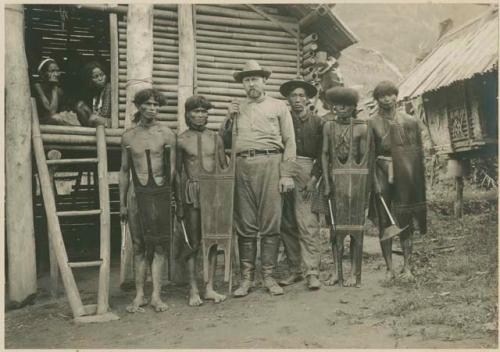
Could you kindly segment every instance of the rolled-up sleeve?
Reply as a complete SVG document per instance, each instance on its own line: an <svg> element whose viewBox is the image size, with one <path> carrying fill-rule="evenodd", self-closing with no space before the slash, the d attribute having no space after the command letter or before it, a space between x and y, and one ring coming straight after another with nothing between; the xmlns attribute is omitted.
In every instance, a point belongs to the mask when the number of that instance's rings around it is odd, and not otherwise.
<svg viewBox="0 0 500 352"><path fill-rule="evenodd" d="M293 121L290 113L286 105L283 102L279 117L280 121L280 125L282 140L284 146L283 159L284 161L289 160L296 160L296 148L295 135L293 125Z"/></svg>

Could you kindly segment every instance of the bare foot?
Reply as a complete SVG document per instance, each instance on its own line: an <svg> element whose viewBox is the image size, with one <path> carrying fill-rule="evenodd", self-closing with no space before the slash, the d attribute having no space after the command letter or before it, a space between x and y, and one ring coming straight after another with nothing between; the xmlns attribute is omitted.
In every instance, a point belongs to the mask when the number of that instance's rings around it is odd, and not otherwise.
<svg viewBox="0 0 500 352"><path fill-rule="evenodd" d="M189 306L199 306L203 304L203 302L200 297L199 294L198 290L195 290L191 289L189 294L188 303Z"/></svg>
<svg viewBox="0 0 500 352"><path fill-rule="evenodd" d="M132 303L126 307L127 312L132 313L140 312L141 313L145 312L145 310L141 307L148 304L148 301L143 297L136 297Z"/></svg>
<svg viewBox="0 0 500 352"><path fill-rule="evenodd" d="M393 270L387 270L385 274L385 280L387 281L391 281L395 279L395 274Z"/></svg>
<svg viewBox="0 0 500 352"><path fill-rule="evenodd" d="M401 273L400 279L404 282L415 282L415 278L413 274L411 272L409 268L403 268L402 272Z"/></svg>
<svg viewBox="0 0 500 352"><path fill-rule="evenodd" d="M329 286L333 286L339 283L338 276L335 274L331 274L329 278L325 281L325 285Z"/></svg>
<svg viewBox="0 0 500 352"><path fill-rule="evenodd" d="M346 281L344 282L344 286L349 287L357 287L359 288L360 286L356 279L356 276L354 275L350 275Z"/></svg>
<svg viewBox="0 0 500 352"><path fill-rule="evenodd" d="M225 295L217 293L215 290L211 289L207 289L204 296L204 299L208 300L212 300L216 303L219 303L225 301L226 297Z"/></svg>
<svg viewBox="0 0 500 352"><path fill-rule="evenodd" d="M165 303L158 297L159 298L152 298L151 301L150 305L154 308L156 312L163 312L167 310L168 309L168 305Z"/></svg>

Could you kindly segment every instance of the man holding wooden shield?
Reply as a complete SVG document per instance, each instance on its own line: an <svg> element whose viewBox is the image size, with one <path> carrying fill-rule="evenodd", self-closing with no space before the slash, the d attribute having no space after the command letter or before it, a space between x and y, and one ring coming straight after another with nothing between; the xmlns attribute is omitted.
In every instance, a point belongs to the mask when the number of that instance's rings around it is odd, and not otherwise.
<svg viewBox="0 0 500 352"><path fill-rule="evenodd" d="M228 113L228 119L223 123L222 132L225 137L232 133L232 128L236 129L236 136L232 143L236 153L235 208L234 213L239 249L241 272L240 286L233 294L237 297L245 297L253 286L257 248L257 236L260 235L263 284L272 295L282 295L283 290L272 277L276 262L280 240L280 232L282 209L282 193L290 191L294 188L294 182L288 169L288 162L296 159L296 149L292 118L285 103L265 94L266 81L272 72L263 68L254 60L248 60L241 71L234 73L233 77L238 83L242 83L247 98L242 101L231 103Z"/></svg>

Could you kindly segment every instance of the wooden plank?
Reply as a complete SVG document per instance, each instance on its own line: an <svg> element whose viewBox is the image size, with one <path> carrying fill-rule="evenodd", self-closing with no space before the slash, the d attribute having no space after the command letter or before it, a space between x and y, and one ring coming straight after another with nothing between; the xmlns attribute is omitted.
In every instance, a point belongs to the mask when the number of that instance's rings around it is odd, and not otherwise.
<svg viewBox="0 0 500 352"><path fill-rule="evenodd" d="M68 259L57 215L54 194L50 182L49 172L46 163L43 144L41 138L35 101L33 98L31 106L33 110L32 119L32 130L33 146L43 197L49 231L49 239L53 247L58 264L68 300L72 310L74 317L83 316L85 312L76 284L74 277L68 264Z"/></svg>
<svg viewBox="0 0 500 352"><path fill-rule="evenodd" d="M104 126L97 126L96 130L97 144L97 153L99 161L98 166L99 198L101 211L100 218L100 256L102 263L99 274L99 280L97 314L105 314L109 309L109 292L110 270L110 204L108 176L107 152Z"/></svg>
<svg viewBox="0 0 500 352"><path fill-rule="evenodd" d="M65 159L47 160L47 164L50 165L59 165L76 164L80 164L95 163L99 162L97 158L81 158L79 159Z"/></svg>

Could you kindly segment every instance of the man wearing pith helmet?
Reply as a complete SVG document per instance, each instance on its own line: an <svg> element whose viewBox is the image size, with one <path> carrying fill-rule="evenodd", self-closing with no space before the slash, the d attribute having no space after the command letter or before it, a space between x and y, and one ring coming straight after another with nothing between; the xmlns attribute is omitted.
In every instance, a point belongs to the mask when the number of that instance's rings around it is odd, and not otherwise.
<svg viewBox="0 0 500 352"><path fill-rule="evenodd" d="M317 191L317 184L322 172L321 164L322 136L323 120L308 109L308 100L317 95L317 89L311 84L299 77L284 83L280 88L280 93L287 98L290 106L295 136L297 158L296 161L305 177L303 184L297 182L294 191L284 194L284 201L281 234L284 243L289 265L290 276L278 283L283 286L290 285L303 279L302 266L304 267L308 288L312 290L320 289L319 273L320 257L319 218L318 213L312 211L312 194Z"/></svg>
<svg viewBox="0 0 500 352"><path fill-rule="evenodd" d="M276 282L272 276L275 268L280 240L280 232L282 209L282 194L292 190L295 186L287 165L296 159L296 147L292 120L289 110L284 102L266 95L265 90L266 82L272 72L262 67L256 60L248 60L242 70L234 73L235 82L242 83L247 98L239 101L233 101L229 107L227 120L223 123L222 133L226 142L235 124L236 136L232 143L236 156L234 220L238 238L241 272L240 286L233 294L237 297L246 296L254 285L255 264L257 251L257 236L260 234L262 274L264 285L272 295L281 295L284 291Z"/></svg>

